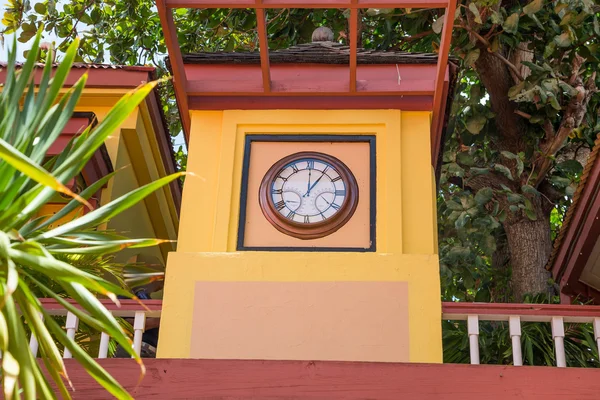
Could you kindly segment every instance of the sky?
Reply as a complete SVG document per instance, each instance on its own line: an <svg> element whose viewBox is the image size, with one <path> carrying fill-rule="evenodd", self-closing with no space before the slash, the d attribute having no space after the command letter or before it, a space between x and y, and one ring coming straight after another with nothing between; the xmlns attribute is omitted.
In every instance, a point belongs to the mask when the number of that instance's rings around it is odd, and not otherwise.
<svg viewBox="0 0 600 400"><path fill-rule="evenodd" d="M8 57L8 46L13 44L12 43L14 36L13 34L9 35L5 35L5 41L4 46L0 45L0 61L7 61ZM17 50L18 48L18 53L21 57L22 60L22 52L28 48L23 43L18 43ZM6 7L8 3L7 0L0 0L0 9L3 15ZM1 27L4 28L4 26Z"/></svg>
<svg viewBox="0 0 600 400"><path fill-rule="evenodd" d="M5 41L4 45L0 45L0 62L8 60L8 48L12 45L14 38L14 33L9 35L5 35ZM17 61L23 61L23 52L31 47L29 43L24 44L17 41ZM178 149L181 144L186 149L184 138L182 132L181 132L175 137L174 144L175 149ZM43 40L50 42L57 41L57 37L54 35L50 35L45 32ZM7 0L0 0L0 11L2 15L8 3ZM17 30L17 36L19 33Z"/></svg>

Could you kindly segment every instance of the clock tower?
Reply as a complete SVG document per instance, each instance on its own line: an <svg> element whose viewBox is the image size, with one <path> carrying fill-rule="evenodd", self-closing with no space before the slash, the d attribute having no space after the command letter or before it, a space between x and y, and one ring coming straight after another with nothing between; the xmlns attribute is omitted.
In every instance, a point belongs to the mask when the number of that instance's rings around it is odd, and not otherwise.
<svg viewBox="0 0 600 400"><path fill-rule="evenodd" d="M436 237L435 170L444 129L444 113L454 76L444 60L440 66L437 55L365 51L329 41L319 41L269 53L268 59L258 53L201 53L182 56L186 79L185 94L189 108L189 174L184 185L178 247L168 258L158 357L168 358L315 360L404 362L442 362L440 285Z"/></svg>

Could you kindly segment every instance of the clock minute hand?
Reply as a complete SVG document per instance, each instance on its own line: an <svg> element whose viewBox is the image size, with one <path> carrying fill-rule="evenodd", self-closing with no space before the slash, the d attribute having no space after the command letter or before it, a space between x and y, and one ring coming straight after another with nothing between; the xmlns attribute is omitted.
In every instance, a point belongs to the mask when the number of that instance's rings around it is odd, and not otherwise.
<svg viewBox="0 0 600 400"><path fill-rule="evenodd" d="M307 194L307 195L311 193L310 192L317 184L323 177L325 174L323 173L309 188Z"/></svg>

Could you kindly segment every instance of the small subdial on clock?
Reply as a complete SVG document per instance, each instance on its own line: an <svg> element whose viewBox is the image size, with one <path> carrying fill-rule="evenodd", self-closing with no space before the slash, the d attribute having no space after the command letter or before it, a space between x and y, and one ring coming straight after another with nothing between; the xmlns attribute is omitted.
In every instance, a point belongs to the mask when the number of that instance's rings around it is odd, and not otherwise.
<svg viewBox="0 0 600 400"><path fill-rule="evenodd" d="M295 212L301 207L303 203L301 194L294 190L284 190L282 194L282 198L285 203L285 206L290 210Z"/></svg>
<svg viewBox="0 0 600 400"><path fill-rule="evenodd" d="M316 207L320 213L324 213L334 204L335 198L335 193L332 191L323 191L317 195L314 201Z"/></svg>

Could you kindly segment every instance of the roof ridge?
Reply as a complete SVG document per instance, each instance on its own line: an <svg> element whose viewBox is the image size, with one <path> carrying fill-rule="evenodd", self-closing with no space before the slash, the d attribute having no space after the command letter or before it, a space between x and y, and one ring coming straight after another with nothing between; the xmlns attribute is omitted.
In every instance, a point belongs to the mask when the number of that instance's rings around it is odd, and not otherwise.
<svg viewBox="0 0 600 400"><path fill-rule="evenodd" d="M270 62L274 64L281 63L297 64L302 63L333 64L348 64L350 57L350 46L336 42L312 42L297 45L282 49L273 50L269 52ZM432 53L398 51L394 50L388 51L359 48L357 52L357 63L362 64L437 64L438 54ZM184 63L193 64L260 64L260 53L255 50L250 51L232 52L199 52L182 55Z"/></svg>
<svg viewBox="0 0 600 400"><path fill-rule="evenodd" d="M156 67L148 66L122 65L117 64L95 63L75 62L72 64L72 68L79 69L105 69L120 70L137 71L141 71L152 72L156 70ZM34 63L34 67L39 68L44 68L46 64L38 62ZM0 61L0 68L6 68L8 65L8 63L4 61ZM16 62L15 65L17 67L22 67L24 64L24 62ZM59 67L60 63L55 62L51 64L53 68Z"/></svg>

